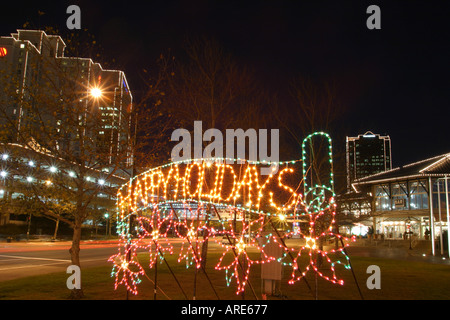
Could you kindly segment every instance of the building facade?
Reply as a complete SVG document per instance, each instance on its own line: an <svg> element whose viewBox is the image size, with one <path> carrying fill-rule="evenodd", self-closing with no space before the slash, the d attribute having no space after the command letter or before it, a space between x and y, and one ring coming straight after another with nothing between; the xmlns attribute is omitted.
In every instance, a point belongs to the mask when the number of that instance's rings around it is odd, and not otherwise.
<svg viewBox="0 0 450 320"><path fill-rule="evenodd" d="M97 152L109 152L110 156L105 162L112 163L122 146L130 141L133 103L133 98L124 72L119 70L104 70L100 64L89 58L63 56L67 45L59 35L48 35L42 30L18 30L9 37L0 37L0 46L2 53L0 60L0 78L3 89L0 93L3 114L0 120L4 125L7 120L13 127L2 141L16 143L21 132L25 134L38 125L52 127L63 132L68 121L83 121L87 131L97 147ZM64 144L74 139L75 132L65 132L57 142L59 148L64 148ZM30 115L36 108L41 110L39 115L42 119L39 123L31 121L36 118ZM132 159L132 149L124 161L130 167ZM47 114L41 111L47 109Z"/></svg>
<svg viewBox="0 0 450 320"><path fill-rule="evenodd" d="M369 131L364 134L356 137L346 137L346 154L347 176L347 191L352 191L351 188L352 183L356 180L370 175L389 170L392 168L391 145L391 141L389 136L382 136Z"/></svg>
<svg viewBox="0 0 450 320"><path fill-rule="evenodd" d="M39 152L19 144L0 144L0 225L11 224L23 224L28 215L20 215L20 200L32 199L38 197L44 203L49 202L59 204L61 208L70 202L72 193L76 193L79 179L77 179L76 166L68 166L67 162L46 152ZM91 189L95 196L89 204L89 210L111 215L115 212L116 200L116 190L127 181L128 175L124 172L118 172L111 174L105 171L91 169L86 174L85 181L87 188ZM86 220L86 224L92 224L92 217ZM35 192L35 189L40 189L40 192Z"/></svg>
<svg viewBox="0 0 450 320"><path fill-rule="evenodd" d="M386 239L403 239L408 235L415 239L423 239L430 240L433 254L438 251L448 251L449 243L448 234L450 183L450 154L444 154L439 156L427 159L366 177L354 181L352 186L357 191L370 196L372 210L370 216L366 216L366 225L372 227L375 235L379 235Z"/></svg>
<svg viewBox="0 0 450 320"><path fill-rule="evenodd" d="M0 126L1 169L0 174L0 199L4 204L32 194L45 197L45 201L60 203L68 200L63 195L76 194L78 186L82 186L89 203L89 208L111 213L115 211L115 189L129 179L133 162L133 98L124 72L119 70L107 70L89 58L64 56L66 44L60 36L47 34L39 30L18 30L10 36L0 37ZM2 210L0 218L0 224L14 223L7 210ZM33 192L38 188L48 188L41 192ZM58 194L50 190L59 188Z"/></svg>

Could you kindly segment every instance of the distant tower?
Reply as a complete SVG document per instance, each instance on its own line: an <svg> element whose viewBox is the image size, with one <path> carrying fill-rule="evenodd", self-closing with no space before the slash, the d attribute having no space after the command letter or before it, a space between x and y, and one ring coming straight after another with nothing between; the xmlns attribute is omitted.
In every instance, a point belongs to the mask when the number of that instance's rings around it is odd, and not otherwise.
<svg viewBox="0 0 450 320"><path fill-rule="evenodd" d="M347 190L351 192L351 185L355 179L357 179L374 174L392 169L391 148L391 141L389 136L382 136L369 131L364 134L356 137L346 137L346 152L347 174Z"/></svg>

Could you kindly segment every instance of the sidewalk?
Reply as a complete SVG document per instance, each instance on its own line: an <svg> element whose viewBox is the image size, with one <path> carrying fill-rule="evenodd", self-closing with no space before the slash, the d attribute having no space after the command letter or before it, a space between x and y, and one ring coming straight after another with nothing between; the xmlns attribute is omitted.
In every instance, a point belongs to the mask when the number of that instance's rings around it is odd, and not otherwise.
<svg viewBox="0 0 450 320"><path fill-rule="evenodd" d="M425 250L404 248L400 247L367 246L363 246L356 244L352 244L346 249L349 256L353 256L370 257L382 258L389 259L398 260L415 261L448 265L450 266L450 260L446 253L441 257L440 252L436 251L434 257L431 253L431 249L426 251Z"/></svg>
<svg viewBox="0 0 450 320"><path fill-rule="evenodd" d="M11 252L32 251L55 250L69 250L72 244L72 241L62 241L32 240L29 241L23 240L21 241L16 241L8 242L4 241L0 242L0 253ZM79 245L82 247L87 245L92 246L99 245L103 246L108 245L115 246L120 242L116 239L109 240L82 240Z"/></svg>
<svg viewBox="0 0 450 320"><path fill-rule="evenodd" d="M371 246L360 241L352 242L346 250L349 256L371 257L402 260L442 264L450 266L450 259L446 253L442 257L440 251L436 250L434 257L431 253L431 249L417 248L410 249L405 247ZM29 251L54 250L69 250L71 246L71 241L56 241L34 240L27 241L23 240L21 241L13 241L9 243L5 241L0 242L0 253L12 252ZM87 246L91 247L118 246L119 240L117 239L100 239L96 240L81 240L80 247Z"/></svg>

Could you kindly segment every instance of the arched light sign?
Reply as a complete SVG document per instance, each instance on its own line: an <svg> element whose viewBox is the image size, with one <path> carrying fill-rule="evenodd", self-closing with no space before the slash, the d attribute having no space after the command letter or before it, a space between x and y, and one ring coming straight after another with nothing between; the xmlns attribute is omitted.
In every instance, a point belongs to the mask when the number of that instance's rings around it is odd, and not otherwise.
<svg viewBox="0 0 450 320"><path fill-rule="evenodd" d="M233 164L227 164L225 159L194 159L169 163L149 170L136 176L117 190L117 232L120 236L117 253L107 261L114 263L111 276L115 278L115 288L123 284L130 293L138 294L137 285L142 281L145 271L137 256L140 250L147 250L149 261L147 266L151 268L165 259L164 255L174 253L173 238L168 236L169 230L174 230L175 236L183 241L177 262L185 261L187 267L203 268L202 263L203 256L199 254L205 240L204 233L217 244L222 255L213 269L225 272L225 282L228 287L232 281L236 283L236 294L243 293L250 280L250 269L255 265L269 263L275 260L279 263L292 269L288 284L293 284L305 277L308 272L336 284L343 284L338 268L350 269L350 264L345 248L354 238L346 238L338 234L335 217L335 202L331 139L327 133L315 132L307 137L302 144L302 159L278 163L279 171L263 177L258 169L264 163L247 161L239 164L235 158ZM283 236L265 232L272 216L284 221L298 222L296 230L286 230ZM280 237L289 238L295 234L305 245L287 247ZM272 257L265 247L269 243L278 244L283 257ZM324 245L328 239L337 239L341 242L326 252ZM248 246L259 252L256 260L246 253ZM209 220L215 220L214 226L209 224ZM236 226L239 219L241 227Z"/></svg>

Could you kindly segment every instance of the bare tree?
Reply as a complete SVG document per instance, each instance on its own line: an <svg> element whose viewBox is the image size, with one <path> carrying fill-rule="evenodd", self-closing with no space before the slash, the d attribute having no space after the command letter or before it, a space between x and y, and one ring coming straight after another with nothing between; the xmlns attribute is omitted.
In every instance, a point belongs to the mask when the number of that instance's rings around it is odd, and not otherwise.
<svg viewBox="0 0 450 320"><path fill-rule="evenodd" d="M171 132L181 124L178 115L168 109L167 104L167 98L168 82L171 77L172 60L169 53L167 56L161 54L155 65L155 69L150 71L143 69L143 73L141 76L142 89L137 101L134 104L136 118L134 132L135 137L134 156L135 167L137 171L143 171L151 167L164 164L170 159L170 138Z"/></svg>
<svg viewBox="0 0 450 320"><path fill-rule="evenodd" d="M314 81L310 79L300 77L292 81L289 91L292 102L285 105L280 105L276 97L273 101L274 109L278 111L272 113L284 131L289 133L292 141L296 142L296 148L300 148L304 138L313 132L322 131L328 133L333 137L340 132L340 121L344 116L347 110L340 100L337 84L331 83ZM321 150L327 150L327 146L323 144L325 140L320 140L310 145L314 150L313 157L316 153L315 159L311 159L311 164L315 166L317 173L322 172L321 167L327 168L327 158L318 152ZM342 163L345 159L345 150L335 144L333 147L333 160L336 165L333 167L336 179L341 179L345 174L345 167ZM338 138L333 140L341 142Z"/></svg>
<svg viewBox="0 0 450 320"><path fill-rule="evenodd" d="M24 160L33 159L39 166L34 172L34 183L29 185L43 207L45 215L69 224L73 229L72 245L70 251L72 264L80 266L80 246L82 225L95 207L100 194L113 202L117 186L124 182L124 170L130 165L132 152L131 135L132 107L131 100L118 100L115 91L119 90L102 70L101 66L88 59L82 59L63 57L61 53L55 52L51 42L54 38L48 37L49 41L41 43L40 54L32 54L33 49L29 43L24 51L28 59L22 73L17 73L9 66L3 65L1 77L2 89L0 108L2 141L5 148L20 146L15 163L20 165L10 166L11 175L24 178L28 169ZM50 191L42 186L47 183L51 187L54 201L70 203L74 208L71 217L64 217L48 202ZM83 289L76 289L72 291L72 298L79 298L83 296ZM102 87L102 96L92 96L91 88ZM119 88L127 91L129 95L129 88ZM65 41L70 45L79 45ZM90 48L91 43L84 46ZM124 101L130 102L124 105Z"/></svg>
<svg viewBox="0 0 450 320"><path fill-rule="evenodd" d="M252 72L236 63L231 54L225 51L215 39L204 38L187 39L183 54L176 59L172 57L167 72L167 97L163 102L165 109L172 117L175 122L184 128L192 130L194 121L201 120L203 124L203 130L214 128L221 130L229 128L239 128L246 129L261 124L262 113L258 111L262 104L259 99L257 82ZM208 244L208 235L204 233L205 241L202 248L202 263L206 265L206 255ZM209 183L213 183L212 179Z"/></svg>
<svg viewBox="0 0 450 320"><path fill-rule="evenodd" d="M250 105L249 103L256 91L255 80L251 72L245 68L240 66L233 60L232 56L225 51L216 40L205 38L187 40L183 56L173 62L170 74L167 93L170 97L166 105L170 112L174 112L183 125L192 125L194 120L201 120L210 128L217 128L221 129L234 126L236 122L240 119L239 114Z"/></svg>
<svg viewBox="0 0 450 320"><path fill-rule="evenodd" d="M277 110L274 115L286 132L288 132L298 149L309 134L320 131L325 132L331 135L340 132L339 123L346 111L340 100L336 85L323 82L316 82L307 78L298 78L293 81L289 90L293 102L288 107L279 105L277 99L273 100ZM302 155L307 165L307 175L303 177L308 185L324 185L339 189L345 186L341 183L336 184L336 180L345 181L345 166L343 162L345 158L344 149L333 145L332 166L330 166L328 151L328 141L320 136L310 138L306 146L306 154ZM316 221L314 230L316 234L322 234L330 225L330 216L329 213ZM322 249L325 240L321 237L318 246ZM330 172L333 172L333 185L330 184ZM322 264L322 259L318 255L317 260L318 265ZM328 193L327 197L332 196Z"/></svg>

